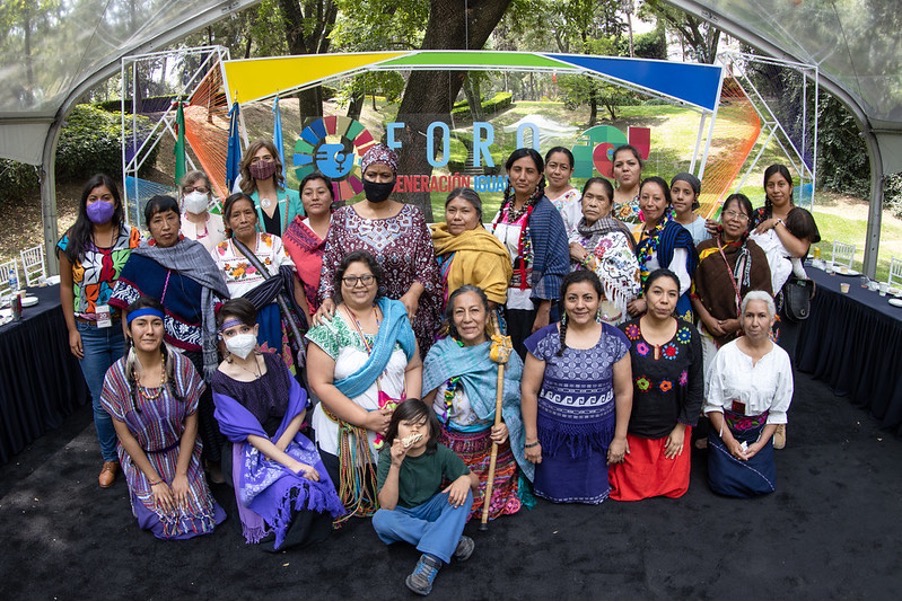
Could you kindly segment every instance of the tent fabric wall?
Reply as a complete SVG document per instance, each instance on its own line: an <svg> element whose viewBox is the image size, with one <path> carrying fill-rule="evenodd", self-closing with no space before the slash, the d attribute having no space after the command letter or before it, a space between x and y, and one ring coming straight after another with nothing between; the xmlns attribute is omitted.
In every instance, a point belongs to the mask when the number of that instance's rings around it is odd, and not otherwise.
<svg viewBox="0 0 902 602"><path fill-rule="evenodd" d="M41 166L43 146L50 127L50 122L42 123L4 123L0 120L0 146L3 150L1 157L37 166Z"/></svg>

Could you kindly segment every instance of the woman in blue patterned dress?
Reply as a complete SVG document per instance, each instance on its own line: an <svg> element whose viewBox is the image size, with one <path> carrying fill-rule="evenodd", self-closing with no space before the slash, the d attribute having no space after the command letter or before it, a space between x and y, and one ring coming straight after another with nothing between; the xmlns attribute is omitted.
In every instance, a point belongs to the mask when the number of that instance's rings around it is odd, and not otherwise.
<svg viewBox="0 0 902 602"><path fill-rule="evenodd" d="M630 345L623 333L597 319L603 287L594 272L578 271L565 276L561 289L564 312L560 325L552 324L536 332L524 341L528 351L521 388L521 404L525 433L525 457L535 464L535 495L560 503L600 504L609 496L607 465L622 462L626 451L626 437L632 402L632 384L629 349Z"/></svg>
<svg viewBox="0 0 902 602"><path fill-rule="evenodd" d="M212 497L206 482L201 461L201 443L197 437L197 413L199 398L206 386L189 360L169 349L164 342L164 310L159 301L143 296L129 306L126 313L129 348L125 357L118 360L106 374L101 399L104 408L111 416L119 441L117 452L128 487L133 512L141 528L149 530L159 539L186 539L212 532L215 526L225 519L225 513Z"/></svg>

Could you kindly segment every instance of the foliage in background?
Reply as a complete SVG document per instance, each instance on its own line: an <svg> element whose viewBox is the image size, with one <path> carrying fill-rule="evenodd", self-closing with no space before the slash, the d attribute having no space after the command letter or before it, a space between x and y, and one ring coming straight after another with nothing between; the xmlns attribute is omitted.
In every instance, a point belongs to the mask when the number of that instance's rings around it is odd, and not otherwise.
<svg viewBox="0 0 902 602"><path fill-rule="evenodd" d="M83 104L75 107L66 119L62 128L56 155L56 177L61 181L80 181L94 173L103 172L115 178L122 177L121 114L104 111L96 106ZM138 175L145 175L153 168L159 149L158 145L149 154ZM144 133L150 130L152 122L146 117L138 116L138 144L143 141ZM131 136L132 131L131 118L126 120L126 138Z"/></svg>
<svg viewBox="0 0 902 602"><path fill-rule="evenodd" d="M639 16L645 20L655 19L659 23L664 23L668 29L674 32L685 46L689 47L692 58L702 63L713 64L716 58L718 47L722 32L708 22L671 5L663 0L645 0L639 11Z"/></svg>
<svg viewBox="0 0 902 602"><path fill-rule="evenodd" d="M120 113L107 111L93 105L81 104L76 106L68 116L62 127L56 155L56 177L59 182L82 181L94 174L103 172L117 180L122 174L121 131ZM35 193L40 186L37 170L34 166L9 160L0 160L0 201L14 201ZM146 175L154 166L159 147L155 147L141 168L140 175ZM141 132L149 130L151 126L149 118L138 116L139 144L143 139ZM127 132L131 133L131 120L127 119Z"/></svg>
<svg viewBox="0 0 902 602"><path fill-rule="evenodd" d="M488 116L506 110L512 106L512 94L508 92L498 92L491 98L481 102L481 115ZM471 112L468 100L463 100L456 103L451 112L452 116L459 119L470 115Z"/></svg>
<svg viewBox="0 0 902 602"><path fill-rule="evenodd" d="M902 173L896 173L886 177L884 185L884 206L889 209L895 217L902 219Z"/></svg>
<svg viewBox="0 0 902 602"><path fill-rule="evenodd" d="M34 193L39 187L38 168L32 165L11 160L0 159L0 204L7 202L16 202Z"/></svg>

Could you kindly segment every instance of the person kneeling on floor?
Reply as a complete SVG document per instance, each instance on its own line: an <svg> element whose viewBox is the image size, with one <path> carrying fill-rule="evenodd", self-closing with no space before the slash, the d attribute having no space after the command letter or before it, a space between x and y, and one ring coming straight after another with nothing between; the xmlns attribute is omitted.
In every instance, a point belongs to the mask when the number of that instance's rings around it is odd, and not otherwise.
<svg viewBox="0 0 902 602"><path fill-rule="evenodd" d="M453 557L458 563L469 558L475 546L472 538L462 535L473 500L473 491L479 484L478 479L454 452L437 442L440 425L432 409L419 399L407 399L395 409L385 436L386 444L380 452L377 476L378 499L380 508L373 517L373 525L379 538L388 545L401 541L414 545L422 554L414 570L406 579L406 586L420 595L429 594L439 569ZM452 483L442 490L442 481Z"/></svg>

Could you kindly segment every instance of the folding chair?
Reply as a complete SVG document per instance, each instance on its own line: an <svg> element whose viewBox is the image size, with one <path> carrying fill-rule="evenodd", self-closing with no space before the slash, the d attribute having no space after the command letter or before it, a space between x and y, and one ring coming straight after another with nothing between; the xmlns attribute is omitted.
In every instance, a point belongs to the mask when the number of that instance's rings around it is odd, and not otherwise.
<svg viewBox="0 0 902 602"><path fill-rule="evenodd" d="M12 293L9 282L10 273L17 270L17 263L15 259L8 262L0 264L0 302L5 302L10 297Z"/></svg>
<svg viewBox="0 0 902 602"><path fill-rule="evenodd" d="M44 252L44 248L41 244L34 247L26 249L20 252L26 284L29 287L37 285L42 279L46 279L46 272Z"/></svg>
<svg viewBox="0 0 902 602"><path fill-rule="evenodd" d="M831 260L834 266L845 266L851 270L856 250L856 245L834 241L832 249L832 258Z"/></svg>
<svg viewBox="0 0 902 602"><path fill-rule="evenodd" d="M888 281L890 288L902 288L902 260L895 257L891 257Z"/></svg>

